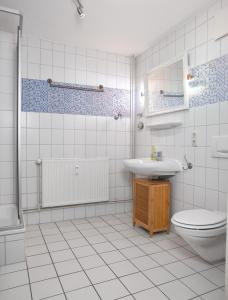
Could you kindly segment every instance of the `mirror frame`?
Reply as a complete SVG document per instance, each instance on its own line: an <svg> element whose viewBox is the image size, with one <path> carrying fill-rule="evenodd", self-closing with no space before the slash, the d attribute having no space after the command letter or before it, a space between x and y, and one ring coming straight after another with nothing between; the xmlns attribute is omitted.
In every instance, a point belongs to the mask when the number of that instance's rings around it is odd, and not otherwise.
<svg viewBox="0 0 228 300"><path fill-rule="evenodd" d="M144 90L145 88L144 94L145 100L144 111L145 117L150 117L158 115L165 114L178 111L185 110L189 109L189 94L187 76L189 72L189 63L188 54L184 54L186 55L178 56L176 57L162 64L161 64L147 72L144 79ZM175 108L176 107L172 107L161 111L151 112L148 111L149 102L148 91L148 78L151 73L161 68L163 68L171 65L179 61L183 59L183 82L184 98L184 102L183 106Z"/></svg>

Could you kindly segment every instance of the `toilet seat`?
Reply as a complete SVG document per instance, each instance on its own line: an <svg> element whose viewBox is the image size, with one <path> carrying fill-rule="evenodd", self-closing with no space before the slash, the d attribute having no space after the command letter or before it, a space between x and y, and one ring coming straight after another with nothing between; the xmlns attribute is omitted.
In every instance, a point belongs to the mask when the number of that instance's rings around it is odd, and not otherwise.
<svg viewBox="0 0 228 300"><path fill-rule="evenodd" d="M198 209L196 210L188 210L177 213L173 216L171 220L174 225L175 232L185 240L191 247L200 256L205 260L211 263L219 261L225 258L226 246L226 214L221 212L204 210L202 209Z"/></svg>
<svg viewBox="0 0 228 300"><path fill-rule="evenodd" d="M176 213L172 218L172 223L177 226L188 229L197 230L208 230L223 227L226 225L226 214L222 212L216 211L211 211L203 209L195 209L191 210L187 210Z"/></svg>

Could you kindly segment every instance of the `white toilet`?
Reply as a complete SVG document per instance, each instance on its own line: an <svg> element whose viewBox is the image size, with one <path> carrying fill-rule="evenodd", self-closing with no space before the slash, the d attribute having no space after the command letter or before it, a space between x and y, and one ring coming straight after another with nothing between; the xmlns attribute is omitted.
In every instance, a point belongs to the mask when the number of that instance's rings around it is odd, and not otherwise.
<svg viewBox="0 0 228 300"><path fill-rule="evenodd" d="M226 219L227 217L225 213L217 211L210 211L203 209L194 209L192 210L187 210L176 213L172 218L171 221L174 226L177 233L205 260L209 262L215 262L221 260L225 258L226 240Z"/></svg>

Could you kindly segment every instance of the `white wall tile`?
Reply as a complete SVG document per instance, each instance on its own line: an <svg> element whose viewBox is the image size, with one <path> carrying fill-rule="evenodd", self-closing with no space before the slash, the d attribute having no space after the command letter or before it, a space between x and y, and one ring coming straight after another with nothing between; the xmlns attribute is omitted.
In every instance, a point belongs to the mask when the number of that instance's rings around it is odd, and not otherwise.
<svg viewBox="0 0 228 300"><path fill-rule="evenodd" d="M162 132L153 132L149 137L145 129L141 132L136 132L136 144L135 149L137 157L150 156L150 145L154 144L164 152L164 157L174 157L182 161L185 153L189 159L193 164L193 169L178 175L172 181L174 192L172 198L172 212L186 208L197 207L205 207L209 209L221 209L226 206L224 199L227 192L225 184L227 180L228 176L226 172L228 168L228 163L224 160L212 157L212 137L216 135L223 135L228 134L228 107L227 100L223 102L194 108L187 110L183 113L184 117L183 128L178 128L173 132L164 131ZM217 42L213 41L214 16L221 8L222 1L218 0L208 8L189 20L184 21L182 25L168 33L157 42L149 49L136 57L136 87L139 92L143 84L145 73L149 71L150 66L156 67L163 61L167 61L169 56L170 58L175 57L175 55L170 57L170 50L169 44L173 42L181 48L181 38L184 37L184 51L188 51L189 57L190 67L202 64L228 53L227 38ZM144 110L136 95L136 109L138 113ZM192 134L196 132L196 145L192 148ZM194 193L192 193L192 185L194 188ZM185 32L179 27L185 28ZM170 113L169 118L172 119L172 115ZM219 195L220 190L221 198Z"/></svg>
<svg viewBox="0 0 228 300"><path fill-rule="evenodd" d="M65 58L64 56L64 52L57 51L53 51L53 66L62 67L64 67L64 62Z"/></svg>

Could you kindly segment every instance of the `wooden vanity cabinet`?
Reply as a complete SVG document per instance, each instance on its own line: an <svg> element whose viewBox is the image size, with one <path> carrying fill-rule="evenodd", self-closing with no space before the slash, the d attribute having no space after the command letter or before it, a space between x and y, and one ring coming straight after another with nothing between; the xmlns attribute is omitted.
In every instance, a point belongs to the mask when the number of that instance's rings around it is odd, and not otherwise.
<svg viewBox="0 0 228 300"><path fill-rule="evenodd" d="M133 226L138 225L144 228L149 231L150 235L156 232L166 231L169 232L170 226L170 182L167 180L152 180L135 178L134 181L134 190L133 213Z"/></svg>

